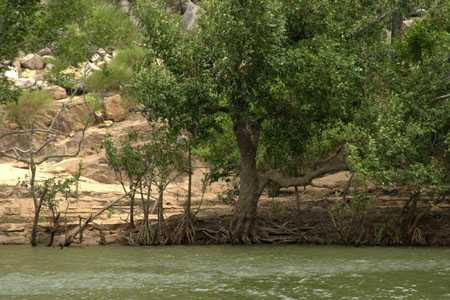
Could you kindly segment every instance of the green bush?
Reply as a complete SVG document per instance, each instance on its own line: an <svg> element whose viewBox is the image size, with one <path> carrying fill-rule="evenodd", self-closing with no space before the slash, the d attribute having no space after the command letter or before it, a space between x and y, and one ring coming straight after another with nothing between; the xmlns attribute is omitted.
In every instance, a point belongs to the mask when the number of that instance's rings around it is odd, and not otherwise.
<svg viewBox="0 0 450 300"><path fill-rule="evenodd" d="M95 92L108 92L127 93L127 88L134 75L136 67L145 58L145 50L138 47L134 47L120 50L111 63L105 66L100 70L93 72L87 80L86 85L88 91Z"/></svg>
<svg viewBox="0 0 450 300"><path fill-rule="evenodd" d="M6 80L4 80L0 79L0 104L4 104L12 102L16 102L20 94L20 92L16 89L12 88L10 83Z"/></svg>
<svg viewBox="0 0 450 300"><path fill-rule="evenodd" d="M44 91L26 91L21 94L16 103L11 103L7 105L7 109L8 119L14 122L24 129L27 128L31 128L35 123L39 117L40 114L48 109L52 101L52 96L48 93Z"/></svg>
<svg viewBox="0 0 450 300"><path fill-rule="evenodd" d="M103 102L101 97L99 95L95 94L87 94L85 97L85 101L92 111L96 112L101 110L103 106Z"/></svg>
<svg viewBox="0 0 450 300"><path fill-rule="evenodd" d="M66 65L76 65L84 60L92 53L97 49L89 49L88 37L84 31L76 24L72 24L66 28L66 31L64 35L60 37L56 45L55 54L59 57L63 57Z"/></svg>
<svg viewBox="0 0 450 300"><path fill-rule="evenodd" d="M98 4L92 5L84 18L65 26L63 32L56 41L55 45L56 55L64 59L66 63L74 66L84 61L96 52L100 48L104 48L108 49L129 47L138 37L137 31L131 22L128 15L119 10L113 5L100 1Z"/></svg>
<svg viewBox="0 0 450 300"><path fill-rule="evenodd" d="M119 10L112 5L106 4L94 6L92 16L83 24L82 28L86 33L90 43L98 48L121 48L128 47L137 37L137 32L130 20L128 15Z"/></svg>

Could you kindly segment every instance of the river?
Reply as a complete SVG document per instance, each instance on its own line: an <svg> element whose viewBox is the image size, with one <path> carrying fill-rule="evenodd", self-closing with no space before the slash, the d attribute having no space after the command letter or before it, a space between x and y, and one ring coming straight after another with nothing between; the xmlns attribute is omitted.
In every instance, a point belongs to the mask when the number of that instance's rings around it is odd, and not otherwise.
<svg viewBox="0 0 450 300"><path fill-rule="evenodd" d="M450 299L450 249L424 248L360 248L293 246L192 246L139 248L119 247L68 248L64 250L21 246L0 246L0 299L175 299L181 300L188 299Z"/></svg>

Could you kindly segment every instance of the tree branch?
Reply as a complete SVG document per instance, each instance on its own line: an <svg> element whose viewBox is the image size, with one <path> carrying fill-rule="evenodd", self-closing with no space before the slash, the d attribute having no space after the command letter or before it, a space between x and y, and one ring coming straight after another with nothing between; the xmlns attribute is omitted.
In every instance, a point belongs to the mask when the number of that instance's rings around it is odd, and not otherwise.
<svg viewBox="0 0 450 300"><path fill-rule="evenodd" d="M261 184L266 185L270 181L277 183L281 187L306 186L311 184L314 179L325 176L325 175L335 173L342 171L348 170L347 164L343 161L337 161L339 162L330 163L312 171L300 177L292 177L286 176L277 171L274 170L267 172L261 176Z"/></svg>
<svg viewBox="0 0 450 300"><path fill-rule="evenodd" d="M76 229L70 234L68 236L65 240L64 245L60 245L66 247L67 247L71 245L75 237L82 232L83 232L86 227L93 221L107 210L111 208L115 205L120 201L128 197L130 195L126 194L117 199L116 199L109 203L97 212L95 214L91 214L85 221L83 224Z"/></svg>
<svg viewBox="0 0 450 300"><path fill-rule="evenodd" d="M81 151L82 145L85 137L85 133L87 129L87 124L84 129L82 131L82 135L79 141L76 152L72 154L68 154L50 155L43 158L42 159L35 162L36 165L39 165L51 159L55 159L56 158L60 159L65 158L70 158L77 157Z"/></svg>

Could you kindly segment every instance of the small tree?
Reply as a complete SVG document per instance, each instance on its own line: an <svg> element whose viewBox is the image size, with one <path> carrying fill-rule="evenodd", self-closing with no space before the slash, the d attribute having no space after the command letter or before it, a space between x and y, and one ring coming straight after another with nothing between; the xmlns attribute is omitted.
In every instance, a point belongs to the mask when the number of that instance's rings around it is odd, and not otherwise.
<svg viewBox="0 0 450 300"><path fill-rule="evenodd" d="M64 223L67 224L67 212L70 206L70 198L74 187L76 193L78 190L78 186L79 180L81 173L81 168L78 172L71 177L61 180L62 179L50 178L45 180L43 184L40 185L38 189L40 194L44 195L42 199L43 205L49 209L51 214L50 238L47 246L49 247L53 246L55 234L57 233L60 228L61 212L60 206L61 204L61 200L58 196L62 195L64 199L66 206L64 212L65 217ZM65 237L67 234L67 227L65 227Z"/></svg>
<svg viewBox="0 0 450 300"><path fill-rule="evenodd" d="M106 156L108 163L116 174L123 187L125 195L134 202L137 194L140 197L144 216L141 228L139 231L138 242L145 245L151 244L165 244L170 241L170 237L166 230L164 214L164 195L168 185L184 172L184 166L185 158L182 151L181 145L176 143L176 138L170 135L166 127L155 127L150 134L145 137L149 140L140 144L137 140L135 135L131 140L130 137L121 142L122 147L116 148L111 138L107 138L104 143L106 152ZM157 222L154 232L152 232L149 217L150 213L156 210ZM150 206L153 201L155 204L154 209L150 212ZM125 186L126 181L128 182L128 190ZM130 210L132 208L131 201L130 202Z"/></svg>
<svg viewBox="0 0 450 300"><path fill-rule="evenodd" d="M114 172L117 179L123 188L124 194L128 195L130 203L129 222L131 229L135 228L134 213L135 209L134 208L136 194L141 187L143 179L147 172L144 157L138 148L134 148L131 144L135 139L130 134L127 139L121 141L121 148L119 149L115 148L111 137L106 138L104 142L106 158L109 165Z"/></svg>
<svg viewBox="0 0 450 300"><path fill-rule="evenodd" d="M0 137L0 141L8 142L13 145L0 150L0 157L8 158L25 164L30 172L30 177L26 186L29 190L33 199L34 213L31 236L31 245L36 246L38 242L37 238L39 221L42 207L54 190L56 186L49 181L41 184L37 180L38 166L50 160L61 159L75 157L80 153L86 130L90 122L86 119L86 125L81 131L79 141L75 150L72 154L60 154L54 153L51 149L53 143L64 134L57 128L65 109L64 104L52 119L48 127L39 126L39 119L47 109L51 99L49 95L39 91L35 91L24 93L16 104L10 104L8 110L10 119L18 124L19 128L15 130L4 130L4 132ZM20 144L25 136L24 146Z"/></svg>

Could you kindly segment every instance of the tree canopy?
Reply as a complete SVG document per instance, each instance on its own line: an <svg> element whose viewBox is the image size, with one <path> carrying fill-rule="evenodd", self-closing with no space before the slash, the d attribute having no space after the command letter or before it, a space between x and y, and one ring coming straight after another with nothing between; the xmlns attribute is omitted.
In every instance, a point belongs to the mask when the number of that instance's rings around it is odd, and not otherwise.
<svg viewBox="0 0 450 300"><path fill-rule="evenodd" d="M94 92L114 90L138 101L149 121L165 123L173 134L188 133L195 152L208 160L216 178L234 175L240 178L240 191L231 230L233 241L248 242L257 239L257 209L260 196L269 184L276 187L307 186L314 179L329 173L345 170L361 174L383 186L404 185L418 193L428 189L447 191L449 178L450 108L450 1L411 0L393 1L347 0L343 1L267 0L201 0L197 25L186 30L178 13L167 7L167 1L135 0L131 17L110 3L102 1L48 1L45 7L38 1L23 1L14 6L10 1L3 0L0 4L0 14L9 16L0 20L1 45L0 58L13 58L18 49L32 49L38 45L52 46L62 67L82 62L100 47L122 49L113 62L87 79L87 88Z"/></svg>

